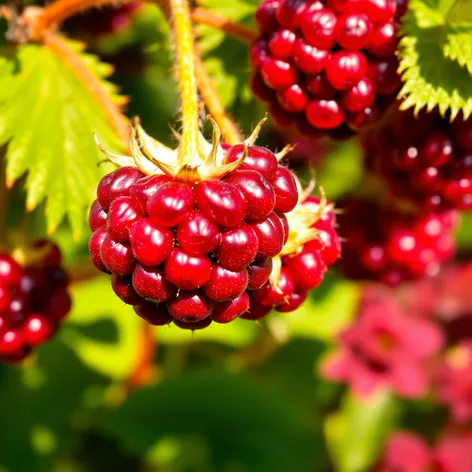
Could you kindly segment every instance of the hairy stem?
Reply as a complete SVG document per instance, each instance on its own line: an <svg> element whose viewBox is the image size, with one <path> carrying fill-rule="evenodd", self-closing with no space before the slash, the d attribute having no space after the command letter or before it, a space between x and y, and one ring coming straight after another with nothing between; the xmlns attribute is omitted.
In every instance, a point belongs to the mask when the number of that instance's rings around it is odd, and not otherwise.
<svg viewBox="0 0 472 472"><path fill-rule="evenodd" d="M75 75L89 91L99 104L126 149L129 140L128 121L126 117L121 113L119 105L113 102L99 80L90 71L79 56L70 48L66 40L54 33L49 33L44 38L44 44L48 47L66 64Z"/></svg>
<svg viewBox="0 0 472 472"><path fill-rule="evenodd" d="M197 7L192 11L192 18L194 22L203 24L220 30L234 37L246 42L250 42L256 39L258 35L257 32L245 26L230 21L225 17L215 12L203 8Z"/></svg>
<svg viewBox="0 0 472 472"><path fill-rule="evenodd" d="M193 36L192 25L188 0L170 0L170 14L173 25L177 59L176 63L178 76L181 102L182 126L182 136L179 148L180 153L179 158L182 164L188 159L196 155L198 147L198 136L199 132L198 117L198 110L199 112L195 63L195 50Z"/></svg>
<svg viewBox="0 0 472 472"><path fill-rule="evenodd" d="M220 128L224 140L227 144L234 145L242 142L242 137L236 124L227 115L219 95L214 86L207 72L203 63L200 58L196 58L196 69L198 88L211 116L216 122Z"/></svg>
<svg viewBox="0 0 472 472"><path fill-rule="evenodd" d="M65 20L75 15L79 12L95 7L107 5L116 5L130 3L137 0L57 0L45 7L32 24L31 39L38 40L42 38L45 33L58 26Z"/></svg>

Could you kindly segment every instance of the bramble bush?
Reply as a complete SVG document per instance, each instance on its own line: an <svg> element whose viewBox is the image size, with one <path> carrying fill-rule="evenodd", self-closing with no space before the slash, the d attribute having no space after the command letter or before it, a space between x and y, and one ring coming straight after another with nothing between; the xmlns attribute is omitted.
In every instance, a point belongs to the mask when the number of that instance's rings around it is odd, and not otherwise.
<svg viewBox="0 0 472 472"><path fill-rule="evenodd" d="M469 0L200 0L56 0L17 2L0 6L0 394L3 425L0 432L0 472L160 471L173 472L248 471L427 472L472 472L472 216L472 5Z"/></svg>

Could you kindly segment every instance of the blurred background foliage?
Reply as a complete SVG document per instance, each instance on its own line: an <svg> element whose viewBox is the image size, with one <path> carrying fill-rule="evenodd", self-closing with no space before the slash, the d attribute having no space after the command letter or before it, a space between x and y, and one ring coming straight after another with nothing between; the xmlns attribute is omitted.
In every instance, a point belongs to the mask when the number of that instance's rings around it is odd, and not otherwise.
<svg viewBox="0 0 472 472"><path fill-rule="evenodd" d="M319 362L330 351L336 333L356 315L359 306L360 286L342 279L332 272L299 311L289 314L274 314L261 324L239 319L229 325L215 325L193 334L173 326L152 329L156 348L153 357L155 367L144 387L132 388L129 381L143 348L141 320L113 294L107 277L91 273L87 257L87 234L79 241L73 241L69 228L64 225L56 234L76 282L73 286L74 308L56 339L39 349L38 353L22 367L0 366L0 398L2 425L0 429L0 472L93 472L97 471L224 472L322 471L360 472L369 469L392 426L406 420L412 428L421 428L423 409L432 419L427 403L413 414L384 390L366 404L339 387L324 382L317 374ZM142 6L127 30L91 43L88 49L116 67L112 79L130 99L128 115L140 115L145 129L160 141L173 142L169 125L176 125L178 106L175 83L172 77L168 28L161 14L153 6ZM265 112L249 93L249 69L246 45L206 27L197 26L198 44L210 73L230 114L247 134ZM360 151L355 140L312 152L317 181L334 201L359 184L361 178ZM203 4L251 27L257 0L204 0ZM11 227L23 218L24 193L18 184L8 214ZM461 249L467 254L472 245L472 217L465 218L459 239ZM27 218L30 234L45 234L41 207ZM278 147L277 130L267 125L259 143Z"/></svg>

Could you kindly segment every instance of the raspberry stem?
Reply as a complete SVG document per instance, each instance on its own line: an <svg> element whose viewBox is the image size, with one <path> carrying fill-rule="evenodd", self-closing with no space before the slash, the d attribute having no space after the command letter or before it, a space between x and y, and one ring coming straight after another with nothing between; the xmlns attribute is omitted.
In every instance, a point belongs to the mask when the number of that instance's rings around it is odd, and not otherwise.
<svg viewBox="0 0 472 472"><path fill-rule="evenodd" d="M181 143L179 147L179 158L180 164L185 164L186 160L190 159L198 153L198 138L199 134L198 115L199 110L198 103L197 86L195 64L195 51L189 5L187 0L170 0L170 14L174 29L174 35L177 57L177 64L176 62L178 76L182 111L182 134Z"/></svg>
<svg viewBox="0 0 472 472"><path fill-rule="evenodd" d="M192 13L192 19L197 23L203 24L220 30L234 37L246 42L251 42L258 38L257 32L245 26L230 21L224 16L200 7L196 7Z"/></svg>
<svg viewBox="0 0 472 472"><path fill-rule="evenodd" d="M243 140L237 126L231 118L226 113L220 97L209 76L202 61L199 57L196 57L196 70L198 87L204 101L212 117L216 122L220 128L223 137L225 142L230 145L235 145L241 143Z"/></svg>

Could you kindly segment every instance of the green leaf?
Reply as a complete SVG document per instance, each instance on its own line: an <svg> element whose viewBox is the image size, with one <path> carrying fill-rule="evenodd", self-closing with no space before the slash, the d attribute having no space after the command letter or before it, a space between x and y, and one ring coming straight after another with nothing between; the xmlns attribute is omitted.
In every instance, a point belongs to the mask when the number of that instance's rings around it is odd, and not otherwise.
<svg viewBox="0 0 472 472"><path fill-rule="evenodd" d="M445 42L443 46L443 50L445 57L458 63L462 67L466 67L469 73L472 74L472 23L471 25L457 26L450 26L446 28L445 35Z"/></svg>
<svg viewBox="0 0 472 472"><path fill-rule="evenodd" d="M214 467L203 470L239 470L247 472L298 471L321 470L318 466L319 456L317 449L323 445L319 422L312 419L310 410L305 410L292 398L279 393L273 388L246 375L225 373L217 370L194 371L164 381L153 387L141 389L135 392L117 409L108 413L104 420L105 431L118 438L130 450L136 453L148 455L164 439L178 445L182 439L193 437L202 445L207 445ZM191 468L192 460L190 456L188 467L174 470L202 470L198 468Z"/></svg>
<svg viewBox="0 0 472 472"><path fill-rule="evenodd" d="M325 422L325 433L330 453L336 468L337 472L366 472L378 456L385 439L392 428L398 413L392 394L386 390L378 390L376 393L366 398L361 399L350 393L346 393L341 410L327 418Z"/></svg>
<svg viewBox="0 0 472 472"><path fill-rule="evenodd" d="M442 116L449 112L452 119L461 111L466 119L472 114L472 81L468 70L463 65L470 67L470 55L468 46L458 46L458 40L464 40L464 29L445 25L447 10L440 2L425 2L421 0L414 0L409 3L409 12L404 19L403 30L404 36L400 42L400 65L399 70L404 84L399 95L405 98L401 108L405 109L412 107L417 111L425 107L430 110L437 106ZM445 50L441 44L441 38L445 38Z"/></svg>
<svg viewBox="0 0 472 472"><path fill-rule="evenodd" d="M67 214L75 235L79 237L86 223L86 211L93 198L96 185L106 169L97 165L101 158L93 139L92 132L97 133L104 145L113 149L119 149L120 144L102 108L89 91L60 58L50 48L33 45L19 46L12 55L0 57L0 145L9 144L6 155L7 165L7 181L11 184L26 174L27 206L30 211L46 198L46 214L48 231L53 232ZM113 86L102 79L112 71L109 66L99 62L95 57L79 53L81 47L76 43L68 43L72 51L88 72L94 75L99 85L113 103L119 99Z"/></svg>

